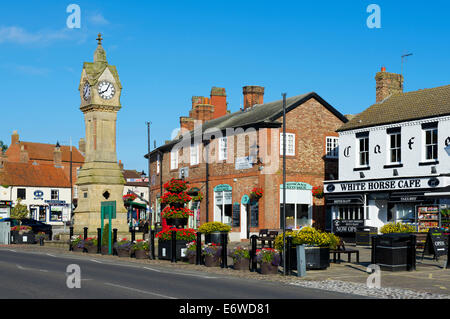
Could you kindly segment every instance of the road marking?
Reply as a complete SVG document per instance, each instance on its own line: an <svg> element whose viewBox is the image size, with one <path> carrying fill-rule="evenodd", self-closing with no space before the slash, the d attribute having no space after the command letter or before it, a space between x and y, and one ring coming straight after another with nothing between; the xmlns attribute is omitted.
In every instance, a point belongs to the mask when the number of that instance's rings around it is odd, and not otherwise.
<svg viewBox="0 0 450 319"><path fill-rule="evenodd" d="M92 261L98 263L103 264L103 263L99 261L94 259L89 259Z"/></svg>
<svg viewBox="0 0 450 319"><path fill-rule="evenodd" d="M170 272L158 270L152 268L146 267L142 267L145 269L161 273L166 273L179 275L190 276L203 278L208 279L215 279L220 277L209 276L193 274L184 273L176 272Z"/></svg>
<svg viewBox="0 0 450 319"><path fill-rule="evenodd" d="M57 256L47 253L45 254L52 257L56 257Z"/></svg>
<svg viewBox="0 0 450 319"><path fill-rule="evenodd" d="M41 269L25 268L25 267L18 265L16 265L18 269L26 271L31 270L45 272L49 272L48 270L42 269Z"/></svg>
<svg viewBox="0 0 450 319"><path fill-rule="evenodd" d="M162 271L147 267L142 267L145 269L157 272L162 272Z"/></svg>
<svg viewBox="0 0 450 319"><path fill-rule="evenodd" d="M115 284L109 283L105 283L103 284L107 285L123 289L126 289L137 292L142 293L153 295L160 297L171 299L178 299L176 298L160 294L155 293L142 290L134 288L123 286Z"/></svg>

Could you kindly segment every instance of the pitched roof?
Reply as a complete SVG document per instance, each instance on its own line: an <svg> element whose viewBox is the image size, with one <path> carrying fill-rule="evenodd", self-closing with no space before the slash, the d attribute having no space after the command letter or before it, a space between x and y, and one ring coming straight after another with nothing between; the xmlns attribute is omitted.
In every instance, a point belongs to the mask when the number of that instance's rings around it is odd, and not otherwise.
<svg viewBox="0 0 450 319"><path fill-rule="evenodd" d="M340 127L337 131L344 131L354 129L407 121L446 115L450 115L450 85L393 95L381 102L373 105L364 111L354 116L351 120Z"/></svg>
<svg viewBox="0 0 450 319"><path fill-rule="evenodd" d="M52 165L27 163L11 162L5 162L3 169L0 170L0 185L19 186L27 186L50 187L63 187L70 188L71 186L68 179L64 173L63 169L55 167Z"/></svg>
<svg viewBox="0 0 450 319"><path fill-rule="evenodd" d="M28 153L28 155L30 160L42 160L53 161L54 157L53 153L55 146L54 144L37 143L31 142L26 142L20 141L18 147L19 151L22 144ZM79 151L76 147L72 146L72 162L84 163L84 157ZM70 162L70 146L60 146L62 157L62 162ZM11 144L10 149L12 145ZM8 150L7 153L8 156Z"/></svg>
<svg viewBox="0 0 450 319"><path fill-rule="evenodd" d="M257 104L250 108L225 115L216 119L207 121L202 124L202 133L209 129L215 128L220 130L224 130L228 128L243 128L251 126L275 127L279 127L281 124L275 121L282 116L283 110L283 99L263 104ZM325 101L316 92L312 92L295 96L286 99L286 113L298 106L313 98L317 100L344 123L348 121L346 117ZM150 152L150 154L158 150L162 151L170 148L180 140L175 139ZM190 131L191 137L195 131Z"/></svg>

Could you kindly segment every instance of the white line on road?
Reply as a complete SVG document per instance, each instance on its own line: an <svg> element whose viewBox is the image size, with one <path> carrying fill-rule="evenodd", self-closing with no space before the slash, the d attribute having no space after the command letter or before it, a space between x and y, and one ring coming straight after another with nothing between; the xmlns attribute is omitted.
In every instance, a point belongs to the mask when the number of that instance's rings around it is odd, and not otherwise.
<svg viewBox="0 0 450 319"><path fill-rule="evenodd" d="M44 272L49 272L48 270L42 269L41 269L25 268L25 267L18 265L16 265L18 269L28 271L28 270L32 270Z"/></svg>
<svg viewBox="0 0 450 319"><path fill-rule="evenodd" d="M170 272L158 270L152 268L146 267L142 267L145 269L157 272L163 273L167 273L179 275L190 276L203 278L208 279L213 279L218 278L220 277L209 276L193 274L186 273L174 272L176 271Z"/></svg>
<svg viewBox="0 0 450 319"><path fill-rule="evenodd" d="M99 261L94 259L89 259L92 261L98 263L103 264L103 263Z"/></svg>
<svg viewBox="0 0 450 319"><path fill-rule="evenodd" d="M160 297L171 299L176 299L176 298L160 294L155 293L142 290L134 288L123 286L115 284L109 283L105 283L103 284L107 285L120 288L123 289L127 289L132 291L136 291L136 292L148 294L153 295Z"/></svg>
<svg viewBox="0 0 450 319"><path fill-rule="evenodd" d="M45 254L52 257L57 257L55 255L48 253Z"/></svg>

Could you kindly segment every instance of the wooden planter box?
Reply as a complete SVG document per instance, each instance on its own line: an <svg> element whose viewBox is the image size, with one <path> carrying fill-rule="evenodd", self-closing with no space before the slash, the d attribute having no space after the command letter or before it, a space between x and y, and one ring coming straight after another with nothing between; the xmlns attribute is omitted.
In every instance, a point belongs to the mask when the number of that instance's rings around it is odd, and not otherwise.
<svg viewBox="0 0 450 319"><path fill-rule="evenodd" d="M171 260L172 255L171 252L172 243L171 240L166 241L162 240L158 240L158 259L169 260ZM176 260L180 260L185 257L186 252L187 248L186 245L189 241L181 240L177 240L176 243Z"/></svg>
<svg viewBox="0 0 450 319"><path fill-rule="evenodd" d="M35 236L33 232L28 232L20 234L20 232L18 231L11 231L11 243L16 244L34 244L36 243Z"/></svg>
<svg viewBox="0 0 450 319"><path fill-rule="evenodd" d="M211 232L213 233L205 234L205 245L212 243L216 244L221 245L221 234L228 234L228 232ZM228 240L228 235L227 238Z"/></svg>
<svg viewBox="0 0 450 319"><path fill-rule="evenodd" d="M261 274L266 275L271 275L278 274L278 266L275 266L270 263L267 263L265 262L260 264L260 268Z"/></svg>
<svg viewBox="0 0 450 319"><path fill-rule="evenodd" d="M249 271L250 267L249 268L250 263L250 259L243 258L241 259L236 261L233 265L233 269L243 271Z"/></svg>
<svg viewBox="0 0 450 319"><path fill-rule="evenodd" d="M204 260L205 266L210 267L220 267L220 259L219 257L211 256L204 256Z"/></svg>
<svg viewBox="0 0 450 319"><path fill-rule="evenodd" d="M379 265L381 270L394 271L405 271L410 269L410 264L409 248L411 243L411 234L384 234L376 237L376 243L374 249L375 256L374 260L375 264Z"/></svg>

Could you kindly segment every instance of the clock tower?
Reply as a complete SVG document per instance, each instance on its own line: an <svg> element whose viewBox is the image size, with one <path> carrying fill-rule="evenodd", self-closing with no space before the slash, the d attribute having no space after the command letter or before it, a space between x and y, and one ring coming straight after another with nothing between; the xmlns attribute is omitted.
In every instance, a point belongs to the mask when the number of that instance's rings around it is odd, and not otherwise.
<svg viewBox="0 0 450 319"><path fill-rule="evenodd" d="M116 219L112 219L112 228L117 228L119 233L128 233L127 214L122 198L125 181L121 170L117 162L116 145L116 129L117 113L121 108L120 97L122 88L117 71L115 66L109 65L106 58L106 53L102 46L101 33L97 37L98 45L94 55L94 62L85 62L83 68L79 85L81 103L80 110L84 113L86 142L85 162L78 174L76 184L78 188L78 204L74 214L74 233L79 234L83 233L83 228L87 227L90 235L97 233L97 228L101 228L101 201L116 201Z"/></svg>

